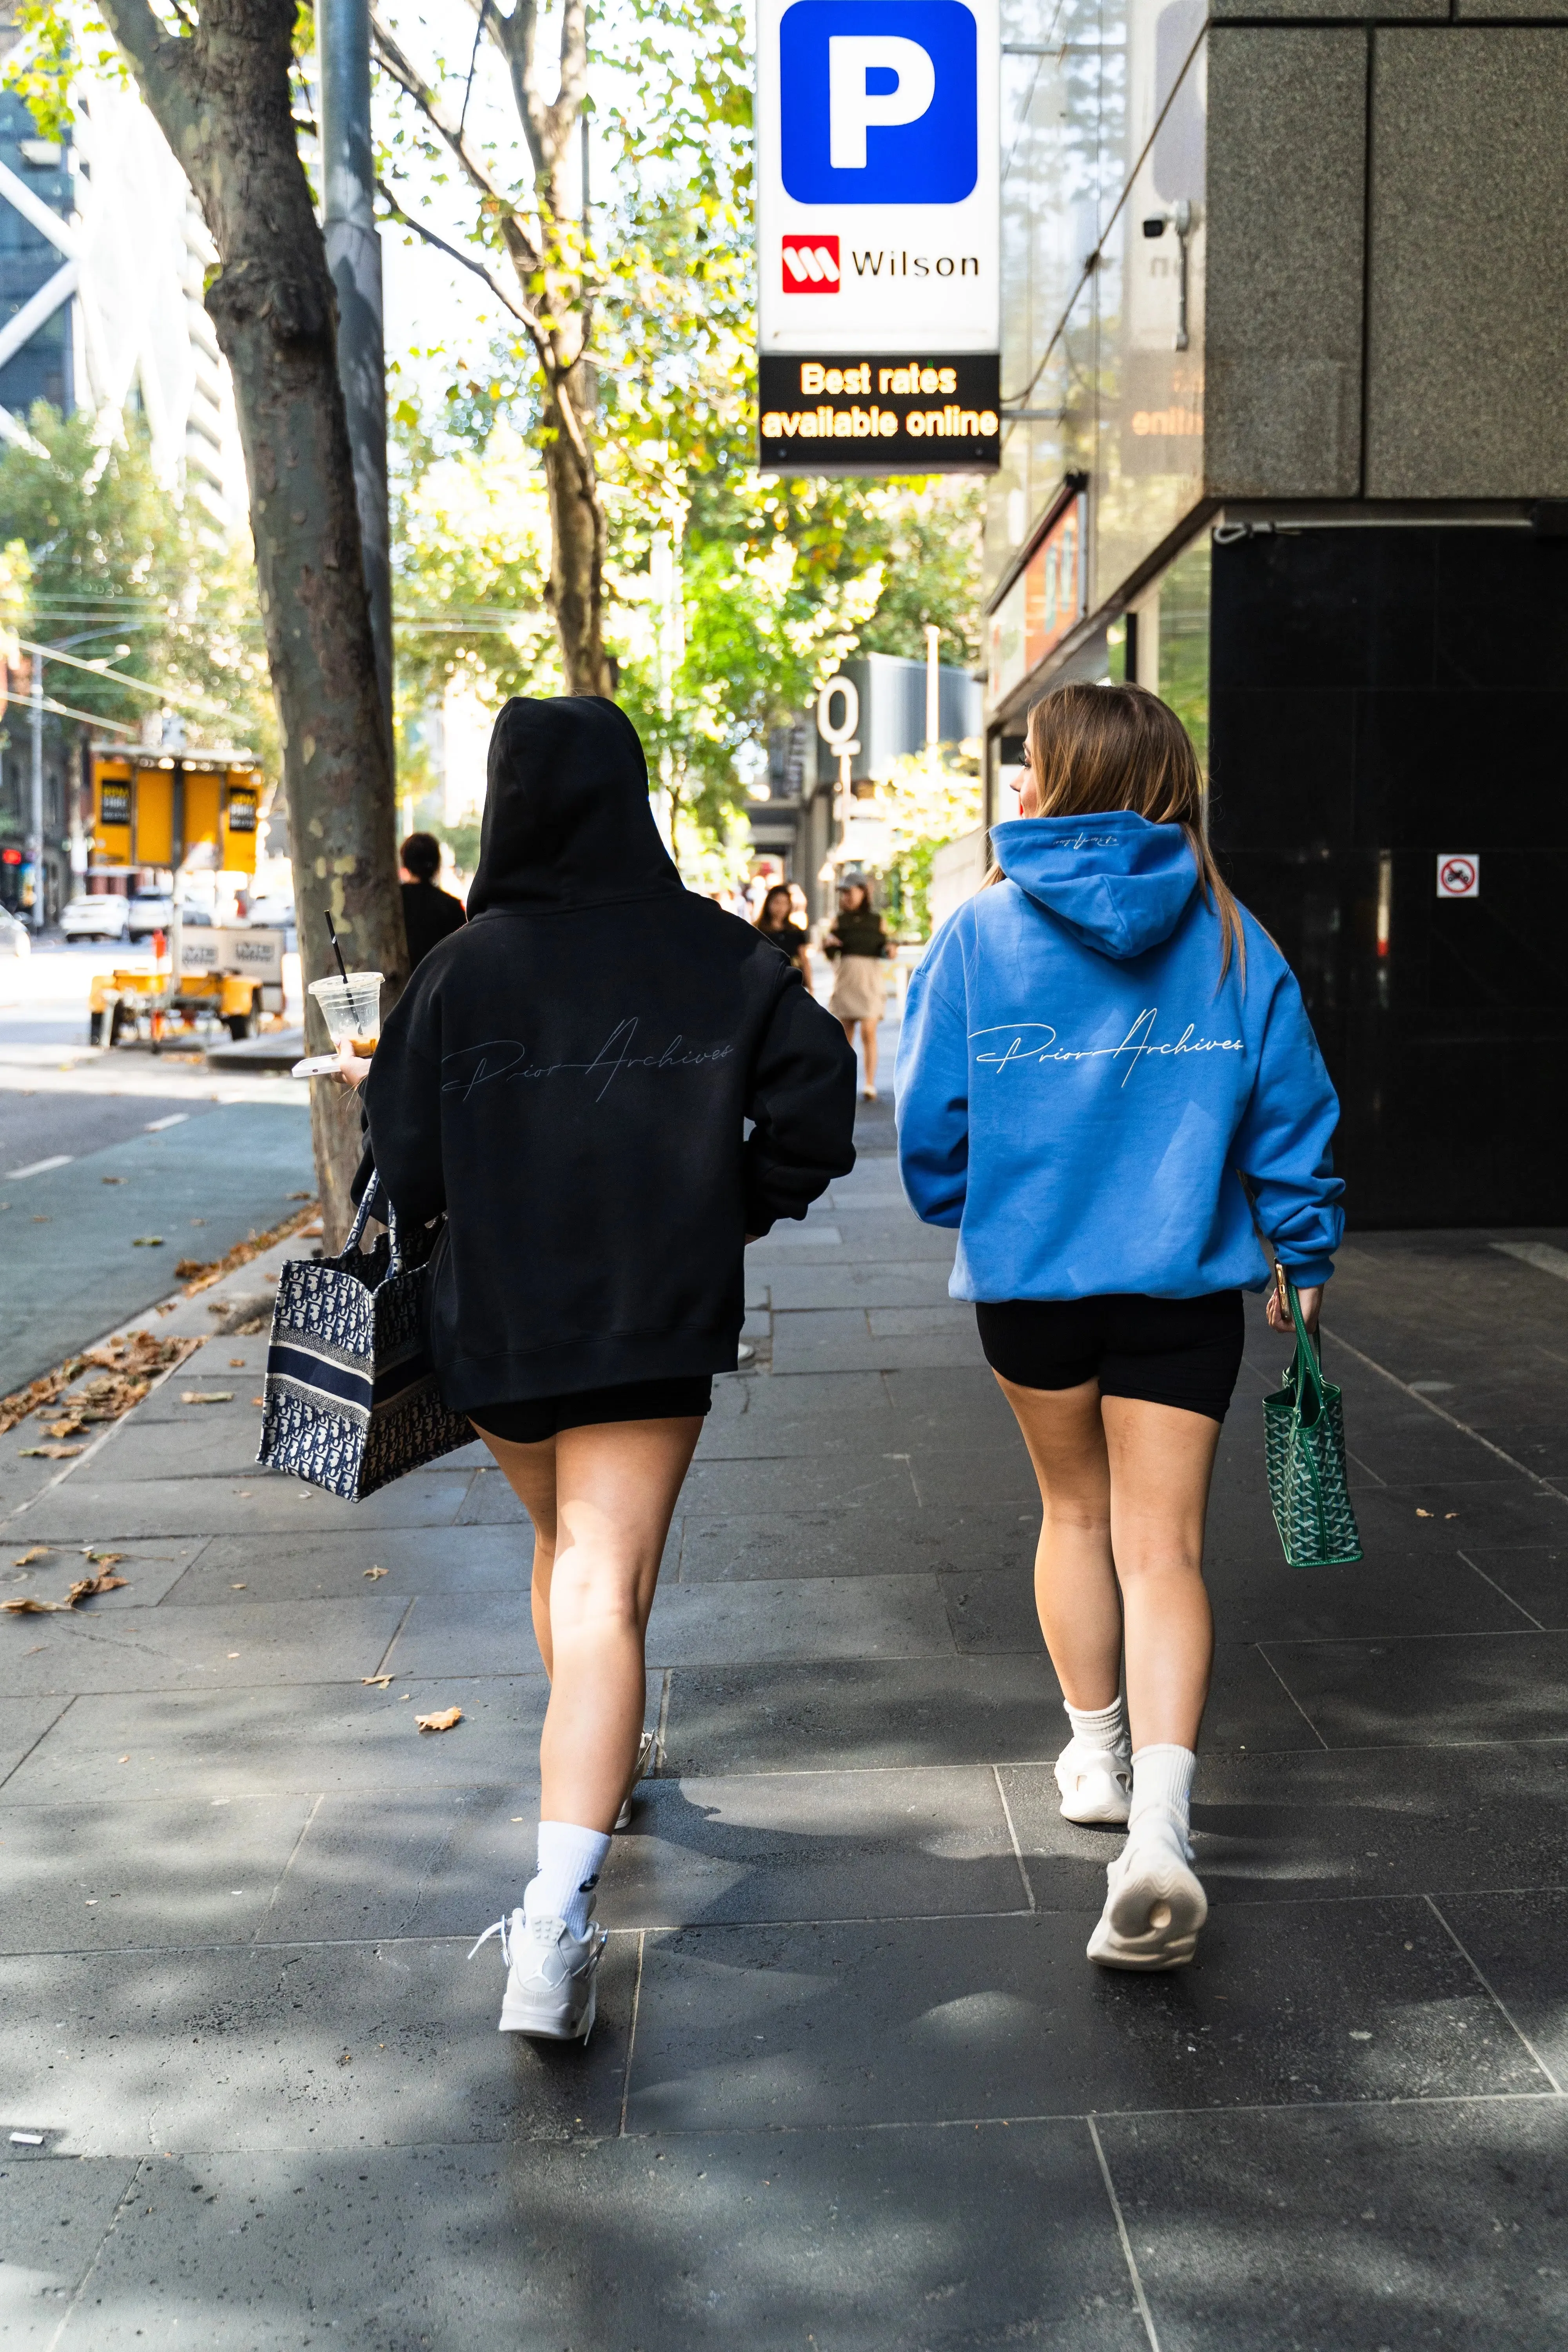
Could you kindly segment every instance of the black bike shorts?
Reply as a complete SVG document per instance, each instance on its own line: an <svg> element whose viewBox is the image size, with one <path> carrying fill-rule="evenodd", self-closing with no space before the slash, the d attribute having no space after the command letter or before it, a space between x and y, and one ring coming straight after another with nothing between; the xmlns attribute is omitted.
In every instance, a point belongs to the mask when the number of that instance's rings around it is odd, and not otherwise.
<svg viewBox="0 0 1568 2352"><path fill-rule="evenodd" d="M1063 1390L1097 1379L1102 1394L1144 1401L1201 1413L1223 1423L1235 1387L1244 1348L1244 1314L1238 1288L1190 1298L1166 1299L1134 1294L1112 1294L1060 1301L1016 1301L976 1304L981 1347L994 1370L1011 1384L1028 1389Z"/></svg>
<svg viewBox="0 0 1568 2352"><path fill-rule="evenodd" d="M711 1375L670 1378L622 1384L521 1402L490 1403L478 1408L468 1416L479 1433L517 1444L538 1444L571 1428L636 1421L707 1415L711 1404Z"/></svg>

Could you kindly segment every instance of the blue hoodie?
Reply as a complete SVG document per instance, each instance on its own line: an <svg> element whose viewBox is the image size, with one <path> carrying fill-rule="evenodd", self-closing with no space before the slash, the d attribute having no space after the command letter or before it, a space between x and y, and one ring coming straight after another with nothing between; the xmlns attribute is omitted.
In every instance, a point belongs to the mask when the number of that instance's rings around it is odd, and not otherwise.
<svg viewBox="0 0 1568 2352"><path fill-rule="evenodd" d="M1291 971L1259 926L1244 912L1246 978L1234 953L1221 981L1222 930L1181 827L1120 812L1079 818L1021 819L994 826L992 840L1008 879L971 898L942 929L910 985L896 1071L900 1169L907 1195L924 1222L961 1228L951 1294L969 1300L1058 1299L1120 1292L1177 1298L1265 1284L1269 1276L1239 1176L1252 1186L1261 1223L1296 1284L1327 1280L1344 1223L1330 1150L1339 1108Z"/></svg>

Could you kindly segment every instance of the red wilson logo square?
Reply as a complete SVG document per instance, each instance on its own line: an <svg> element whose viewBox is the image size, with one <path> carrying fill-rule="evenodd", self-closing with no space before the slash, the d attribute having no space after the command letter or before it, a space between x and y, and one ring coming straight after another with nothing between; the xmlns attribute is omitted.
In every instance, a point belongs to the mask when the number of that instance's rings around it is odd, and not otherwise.
<svg viewBox="0 0 1568 2352"><path fill-rule="evenodd" d="M785 293L829 294L837 292L840 284L839 239L837 235L784 236L782 242L782 267L783 289Z"/></svg>

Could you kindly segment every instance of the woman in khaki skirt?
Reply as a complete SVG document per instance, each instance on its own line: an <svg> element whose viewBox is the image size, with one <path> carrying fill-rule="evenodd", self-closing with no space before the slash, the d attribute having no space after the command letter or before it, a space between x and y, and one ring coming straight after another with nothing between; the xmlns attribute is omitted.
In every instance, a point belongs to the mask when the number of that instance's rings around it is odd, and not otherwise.
<svg viewBox="0 0 1568 2352"><path fill-rule="evenodd" d="M878 1025L884 1011L886 979L884 967L890 950L880 916L873 907L869 884L859 878L844 884L837 922L822 940L826 953L838 964L828 1011L840 1020L852 1046L856 1024L859 1026L864 1075L863 1098L877 1099Z"/></svg>

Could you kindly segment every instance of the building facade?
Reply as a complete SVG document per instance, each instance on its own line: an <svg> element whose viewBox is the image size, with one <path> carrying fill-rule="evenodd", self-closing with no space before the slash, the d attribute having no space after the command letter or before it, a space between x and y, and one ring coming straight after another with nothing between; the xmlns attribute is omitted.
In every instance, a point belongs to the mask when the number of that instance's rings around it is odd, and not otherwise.
<svg viewBox="0 0 1568 2352"><path fill-rule="evenodd" d="M988 509L987 816L1012 813L1026 709L1058 678L1130 678L1158 690L1185 719L1209 773L1209 832L1226 874L1293 962L1342 1100L1337 1154L1362 1225L1561 1222L1564 1194L1556 1070L1568 1033L1568 965L1554 917L1568 847L1555 764L1568 700L1568 442L1560 417L1568 274L1556 194L1568 180L1568 21L1468 0L1202 8L1194 0L1084 0L1050 16L1013 6L1004 121L1004 454Z"/></svg>
<svg viewBox="0 0 1568 2352"><path fill-rule="evenodd" d="M777 859L784 876L805 888L814 921L833 908L835 873L850 865L875 870L887 856L886 829L877 815L877 793L900 762L921 751L927 739L928 666L921 660L872 653L843 662L837 675L854 688L856 716L847 804L840 788L840 760L814 709L770 735L765 797L752 798L746 812L753 856ZM984 690L979 682L955 665L937 666L936 741L950 745L979 740L984 721ZM842 726L847 707L837 698L831 707L831 724Z"/></svg>

